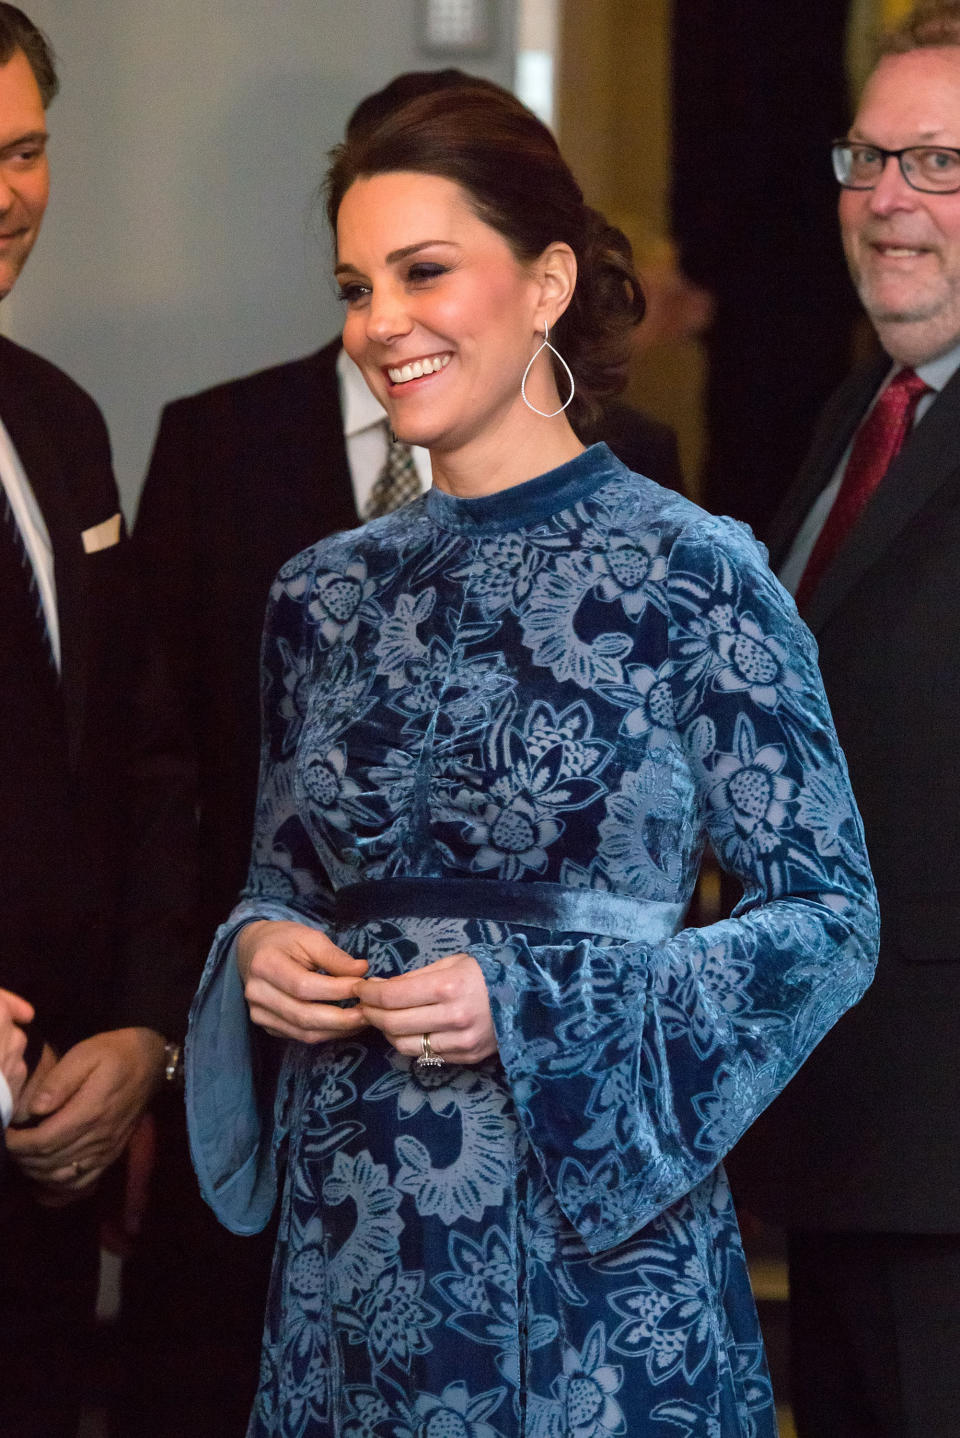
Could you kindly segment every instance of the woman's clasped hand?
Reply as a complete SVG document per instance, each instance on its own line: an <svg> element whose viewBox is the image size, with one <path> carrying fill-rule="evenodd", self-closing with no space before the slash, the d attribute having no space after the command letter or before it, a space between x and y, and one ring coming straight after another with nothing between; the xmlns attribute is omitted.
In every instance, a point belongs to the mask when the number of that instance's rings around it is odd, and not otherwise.
<svg viewBox="0 0 960 1438"><path fill-rule="evenodd" d="M432 1051L452 1063L477 1063L496 1052L497 1044L487 991L479 965L468 953L449 955L418 969L387 979L366 976L367 962L347 954L320 931L293 922L264 920L245 925L237 939L237 962L252 1020L271 1034L313 1044L348 1036L368 1026L379 1029L398 1052L408 1056L420 1055L423 1035L429 1034Z"/></svg>

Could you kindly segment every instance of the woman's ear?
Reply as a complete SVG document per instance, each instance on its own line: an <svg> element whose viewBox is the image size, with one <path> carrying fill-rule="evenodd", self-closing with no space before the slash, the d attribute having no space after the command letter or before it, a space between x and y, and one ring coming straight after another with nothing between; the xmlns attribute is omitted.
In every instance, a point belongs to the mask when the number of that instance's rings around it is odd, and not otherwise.
<svg viewBox="0 0 960 1438"><path fill-rule="evenodd" d="M572 248L564 242L557 241L547 246L535 263L535 269L540 285L540 301L534 320L541 329L545 322L552 328L569 305L575 288L577 277L577 260Z"/></svg>

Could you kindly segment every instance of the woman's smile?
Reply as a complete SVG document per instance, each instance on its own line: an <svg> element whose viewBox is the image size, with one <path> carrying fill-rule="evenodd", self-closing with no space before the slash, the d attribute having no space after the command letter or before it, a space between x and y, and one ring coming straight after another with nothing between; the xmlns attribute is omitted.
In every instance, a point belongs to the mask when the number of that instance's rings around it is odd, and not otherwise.
<svg viewBox="0 0 960 1438"><path fill-rule="evenodd" d="M452 356L450 352L440 354L405 362L399 367L385 367L388 378L393 385L398 387L420 378L429 376L448 366Z"/></svg>
<svg viewBox="0 0 960 1438"><path fill-rule="evenodd" d="M481 435L502 434L507 451L516 451L519 431L530 429L530 416L520 397L520 380L536 346L540 289L531 267L520 263L501 234L479 218L465 193L452 181L432 175L398 172L357 179L344 196L338 216L338 278L346 308L343 336L344 348L360 368L400 439L449 452L461 450ZM543 365L537 379L552 381L549 366Z"/></svg>

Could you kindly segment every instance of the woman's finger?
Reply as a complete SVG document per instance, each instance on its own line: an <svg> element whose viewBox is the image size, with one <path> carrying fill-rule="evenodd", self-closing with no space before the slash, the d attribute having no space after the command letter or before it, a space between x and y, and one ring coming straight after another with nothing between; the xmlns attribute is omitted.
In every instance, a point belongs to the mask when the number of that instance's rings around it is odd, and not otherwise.
<svg viewBox="0 0 960 1438"><path fill-rule="evenodd" d="M262 995L268 988L300 1003L336 1003L355 999L357 979L333 977L305 969L285 956L264 956L254 961L245 984L245 993L249 1002L254 995Z"/></svg>
<svg viewBox="0 0 960 1438"><path fill-rule="evenodd" d="M444 957L419 969L411 970L387 979L373 978L358 981L355 991L361 1003L373 1009L400 1010L455 1000L466 988L481 986L485 994L485 984L475 959L466 954L457 954Z"/></svg>
<svg viewBox="0 0 960 1438"><path fill-rule="evenodd" d="M336 945L323 933L308 926L290 921L261 920L250 923L240 930L236 940L236 961L242 977L246 980L253 967L287 961L309 972L321 972L341 977L360 978L367 970L366 960L354 958Z"/></svg>
<svg viewBox="0 0 960 1438"><path fill-rule="evenodd" d="M350 1034L365 1026L368 1020L359 1006L344 1008L333 1002L301 1001L269 984L251 979L247 986L246 996L251 1019L275 1035L313 1043ZM343 995L352 998L352 991ZM331 982L343 984L340 980Z"/></svg>
<svg viewBox="0 0 960 1438"><path fill-rule="evenodd" d="M497 1049L495 1034L486 1032L481 1026L463 1031L443 1030L426 1030L415 1035L398 1037L392 1045L398 1053L416 1060L424 1058L424 1037L428 1040L427 1053L449 1064L475 1064L495 1053Z"/></svg>
<svg viewBox="0 0 960 1438"><path fill-rule="evenodd" d="M368 1026L360 1009L345 1012L335 1011L340 1017L333 1019L324 1019L311 1024L287 1020L267 1010L251 1010L251 1020L274 1037L293 1040L310 1045L348 1037Z"/></svg>
<svg viewBox="0 0 960 1438"><path fill-rule="evenodd" d="M446 1030L456 1032L467 1027L474 1015L455 1004L434 1004L396 1011L392 1010L369 1008L361 1003L360 1007L370 1025L380 1030L393 1042L411 1036L418 1036L424 1032Z"/></svg>

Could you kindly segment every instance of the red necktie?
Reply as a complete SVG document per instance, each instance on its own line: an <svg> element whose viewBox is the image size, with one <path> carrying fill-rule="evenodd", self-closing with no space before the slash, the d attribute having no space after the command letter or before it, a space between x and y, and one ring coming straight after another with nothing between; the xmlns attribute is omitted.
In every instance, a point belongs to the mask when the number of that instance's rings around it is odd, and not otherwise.
<svg viewBox="0 0 960 1438"><path fill-rule="evenodd" d="M904 368L894 376L857 432L839 490L802 575L796 593L796 602L800 608L810 599L825 571L900 450L911 427L917 403L929 387L911 368Z"/></svg>

